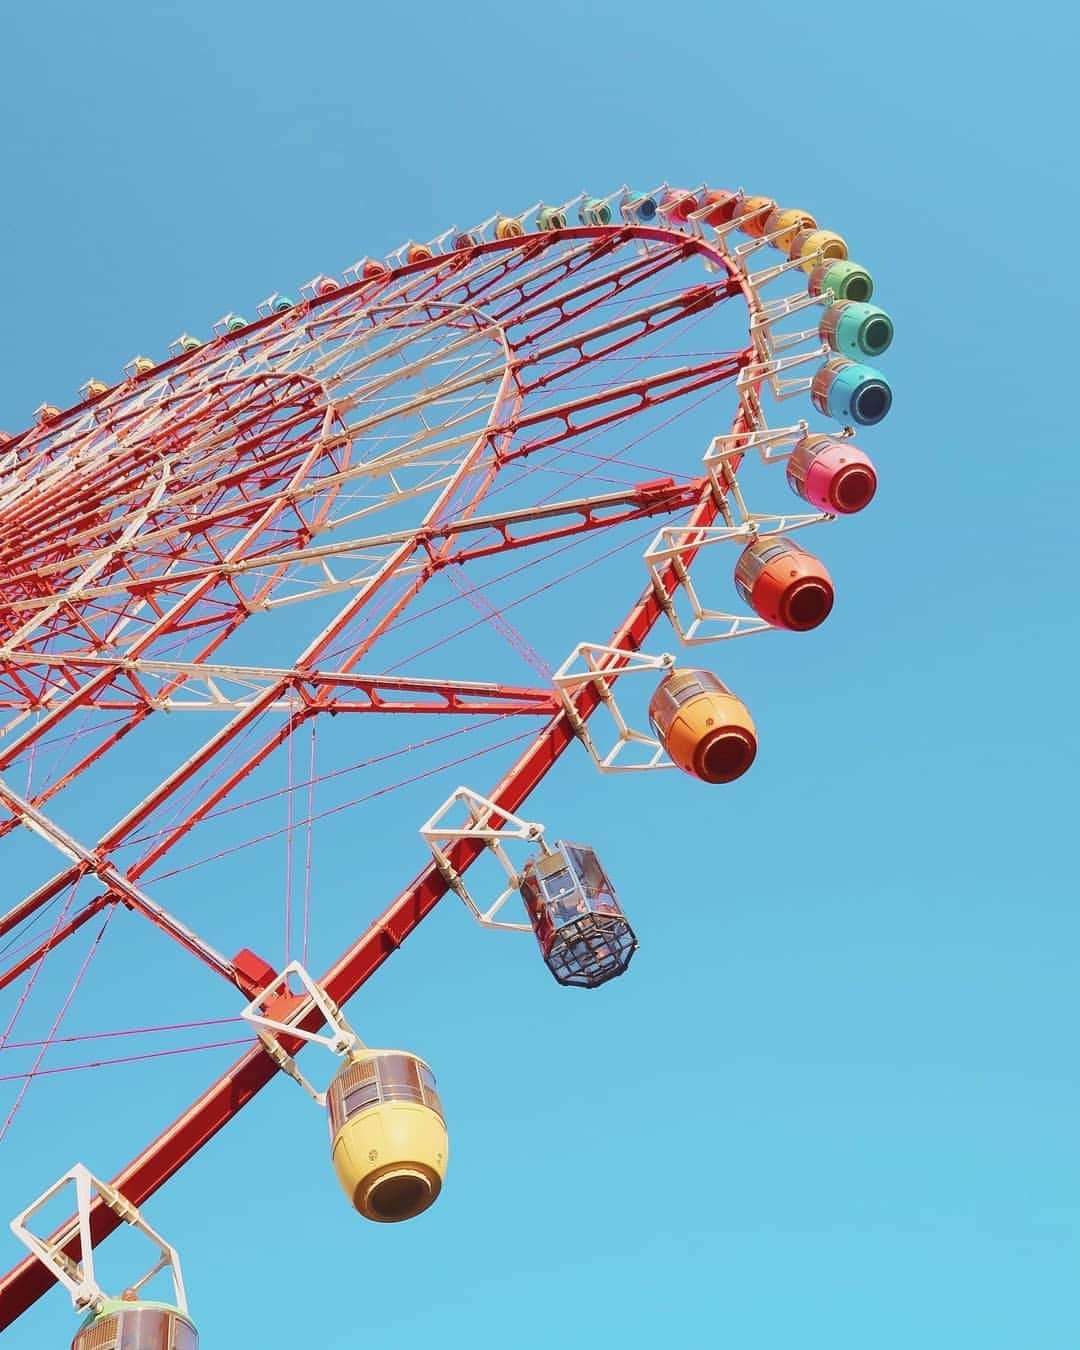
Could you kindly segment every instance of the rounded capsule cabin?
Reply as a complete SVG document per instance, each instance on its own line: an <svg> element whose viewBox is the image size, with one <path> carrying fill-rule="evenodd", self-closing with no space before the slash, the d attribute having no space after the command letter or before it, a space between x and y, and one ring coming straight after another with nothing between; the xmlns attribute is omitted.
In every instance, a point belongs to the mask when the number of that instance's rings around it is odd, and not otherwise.
<svg viewBox="0 0 1080 1350"><path fill-rule="evenodd" d="M377 1051L350 1059L333 1079L327 1093L332 1160L336 1175L356 1211L375 1222L400 1222L417 1216L437 1200L445 1176L448 1154L448 1137L443 1110L429 1065L405 1051Z"/></svg>
<svg viewBox="0 0 1080 1350"><path fill-rule="evenodd" d="M716 189L705 191L702 205L707 211L703 218L706 223L715 227L727 224L735 217L739 207L740 199L737 193Z"/></svg>
<svg viewBox="0 0 1080 1350"><path fill-rule="evenodd" d="M71 1350L198 1350L199 1340L195 1326L188 1316L172 1305L142 1300L107 1299L99 1310L85 1320L72 1342Z"/></svg>
<svg viewBox="0 0 1080 1350"><path fill-rule="evenodd" d="M408 264L416 264L431 261L434 255L430 247L424 244L413 243L408 248L406 254L406 260Z"/></svg>
<svg viewBox="0 0 1080 1350"><path fill-rule="evenodd" d="M867 303L848 300L837 300L827 308L820 323L820 337L834 351L853 360L880 356L890 347L893 338L894 328L891 318L883 309Z"/></svg>
<svg viewBox="0 0 1080 1350"><path fill-rule="evenodd" d="M811 231L817 229L817 223L814 217L801 209L776 208L766 218L764 234L774 237L772 241L775 247L786 253L790 248L793 240L800 231Z"/></svg>
<svg viewBox="0 0 1080 1350"><path fill-rule="evenodd" d="M831 290L836 300L848 300L865 303L872 298L874 286L870 272L858 263L846 259L826 258L815 266L809 275L808 291L811 296L818 297Z"/></svg>
<svg viewBox="0 0 1080 1350"><path fill-rule="evenodd" d="M798 261L805 272L812 272L822 260L842 261L847 259L848 247L845 239L836 232L817 228L800 230L793 236L789 249L789 258L793 261Z"/></svg>
<svg viewBox="0 0 1080 1350"><path fill-rule="evenodd" d="M525 232L521 223L516 217L500 217L496 220L494 232L496 240L503 241L522 237Z"/></svg>
<svg viewBox="0 0 1080 1350"><path fill-rule="evenodd" d="M803 548L782 536L770 535L756 540L742 551L735 570L735 585L741 596L759 616L775 627L791 631L809 631L824 622L833 607L834 591L831 579L823 564Z"/></svg>
<svg viewBox="0 0 1080 1350"><path fill-rule="evenodd" d="M699 203L697 197L691 192L681 189L673 189L664 194L659 205L659 209L671 223L678 225L686 224L690 216L699 209Z"/></svg>
<svg viewBox="0 0 1080 1350"><path fill-rule="evenodd" d="M649 224L655 220L658 208L656 197L650 194L631 189L627 198L621 208L624 218L628 221L640 224Z"/></svg>
<svg viewBox="0 0 1080 1350"><path fill-rule="evenodd" d="M619 905L612 886L593 849L586 846L557 841L549 849L530 858L521 873L519 889L545 962L559 984L592 989L624 973L637 947L637 940Z"/></svg>
<svg viewBox="0 0 1080 1350"><path fill-rule="evenodd" d="M821 511L833 514L852 514L861 510L873 499L877 486L876 470L868 456L849 440L837 440L825 435L815 434L801 437L794 447L787 464L787 482L798 495Z"/></svg>
<svg viewBox="0 0 1080 1350"><path fill-rule="evenodd" d="M764 196L747 196L742 198L734 217L739 230L753 238L761 238L765 231L767 217L777 207L774 200Z"/></svg>
<svg viewBox="0 0 1080 1350"><path fill-rule="evenodd" d="M884 419L891 407L892 393L891 386L882 374L870 366L841 357L829 361L815 373L811 386L811 400L820 412L843 423L853 422L859 425L875 425Z"/></svg>
<svg viewBox="0 0 1080 1350"><path fill-rule="evenodd" d="M565 212L559 207L544 204L539 210L536 219L537 229L544 232L563 230L567 228L567 218Z"/></svg>
<svg viewBox="0 0 1080 1350"><path fill-rule="evenodd" d="M579 217L581 224L589 226L608 226L612 219L612 210L610 205L606 200L590 197L586 197L579 208Z"/></svg>
<svg viewBox="0 0 1080 1350"><path fill-rule="evenodd" d="M675 668L661 681L650 700L649 717L659 740L674 763L687 774L709 783L729 783L742 776L751 767L757 751L756 729L745 705L711 672L699 669Z"/></svg>

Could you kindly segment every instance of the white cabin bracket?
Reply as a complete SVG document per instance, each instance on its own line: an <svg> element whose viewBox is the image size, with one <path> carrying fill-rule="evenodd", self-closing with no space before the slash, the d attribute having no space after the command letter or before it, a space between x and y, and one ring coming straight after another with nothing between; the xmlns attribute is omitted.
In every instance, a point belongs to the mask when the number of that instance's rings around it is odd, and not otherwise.
<svg viewBox="0 0 1080 1350"><path fill-rule="evenodd" d="M431 850L440 873L481 925L489 928L510 931L532 932L531 925L500 920L497 916L503 907L517 892L520 876L504 846L507 841L515 840L538 846L545 852L550 851L544 839L544 826L538 823L526 821L465 786L459 786L419 830ZM462 876L454 867L443 845L464 839L480 840L494 857L506 875L508 883L489 907L483 909L471 895Z"/></svg>
<svg viewBox="0 0 1080 1350"><path fill-rule="evenodd" d="M139 1210L112 1186L96 1178L82 1163L74 1166L10 1222L10 1227L15 1236L70 1294L76 1311L98 1310L109 1296L101 1289L95 1277L90 1218L92 1204L97 1197L125 1223L139 1231L158 1251L158 1260L146 1273L125 1287L124 1294L137 1295L160 1271L169 1270L172 1280L176 1307L186 1316L188 1309L178 1253L142 1217ZM71 1220L49 1238L38 1237L28 1226L31 1218L68 1185L74 1183L78 1211ZM64 1251L77 1237L80 1255L77 1260Z"/></svg>
<svg viewBox="0 0 1080 1350"><path fill-rule="evenodd" d="M671 762L657 737L651 733L633 728L616 699L613 686L617 680L640 674L662 676L675 667L675 657L667 652L655 656L600 644L580 643L553 676L556 689L575 730L601 772L630 772L672 767ZM599 747L577 706L577 698L586 685L593 685L614 725L616 736L614 743L606 750Z"/></svg>
<svg viewBox="0 0 1080 1350"><path fill-rule="evenodd" d="M827 344L822 344L808 351L792 355L762 359L759 351L759 359L743 368L736 379L736 392L755 425L760 425L763 420L754 393L755 388L763 382L767 383L775 400L781 402L796 395L810 391L814 378L813 374L792 376L790 372L811 363L829 359L833 354Z"/></svg>
<svg viewBox="0 0 1080 1350"><path fill-rule="evenodd" d="M655 593L682 644L690 646L743 636L770 629L768 622L753 614L740 614L704 606L691 576L691 559L703 548L722 542L734 542L742 547L752 542L757 533L749 520L738 525L722 526L668 526L661 529L644 553ZM681 593L689 607L689 619L682 616L676 595L670 595L662 577L670 568L674 573Z"/></svg>
<svg viewBox="0 0 1080 1350"><path fill-rule="evenodd" d="M796 425L781 427L770 427L763 425L749 432L727 433L716 436L710 441L702 461L715 479L717 471L752 451L756 451L762 462L767 464L788 458L797 442L809 432L809 425L803 418Z"/></svg>
<svg viewBox="0 0 1080 1350"><path fill-rule="evenodd" d="M326 1094L312 1086L300 1071L293 1056L281 1044L280 1036L286 1036L322 1046L338 1056L347 1057L365 1048L357 1033L349 1025L341 1009L298 961L293 961L242 1010L241 1017L253 1027L267 1052L278 1066L298 1083L320 1105L325 1105ZM313 1006L318 1007L329 1029L325 1032L308 1031L297 1025L311 1012ZM295 994L291 982L294 978L302 986L304 994Z"/></svg>
<svg viewBox="0 0 1080 1350"><path fill-rule="evenodd" d="M750 335L762 356L766 358L811 340L821 343L820 331L817 324L807 329L782 333L774 331L776 325L809 309L822 309L822 297L807 294L802 291L787 296L760 300L751 319Z"/></svg>
<svg viewBox="0 0 1080 1350"><path fill-rule="evenodd" d="M276 291L257 304L256 311L260 317L267 317L273 314L285 312L295 306L295 302L289 297L280 292Z"/></svg>
<svg viewBox="0 0 1080 1350"><path fill-rule="evenodd" d="M806 419L800 419L795 425L771 428L762 422L755 430L717 435L709 442L702 461L713 483L715 499L728 524L734 523L732 502L744 521L749 517L734 469L754 450L763 464L784 463L789 459L800 441L811 433ZM850 439L855 434L853 426L845 426L828 434L832 440Z"/></svg>

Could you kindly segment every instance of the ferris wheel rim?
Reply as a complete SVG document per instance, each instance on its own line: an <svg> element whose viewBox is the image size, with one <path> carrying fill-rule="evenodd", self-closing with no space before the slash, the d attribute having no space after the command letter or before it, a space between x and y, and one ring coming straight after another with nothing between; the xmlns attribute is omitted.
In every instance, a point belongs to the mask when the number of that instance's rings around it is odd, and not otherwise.
<svg viewBox="0 0 1080 1350"><path fill-rule="evenodd" d="M257 1042L116 1177L112 1185L138 1205L155 1192L277 1074L277 1067ZM345 1002L369 978L448 890L447 882L430 862L372 924L371 929L332 966L321 982L336 1002ZM568 712L559 710L544 724L490 794L493 802L517 810L577 736ZM561 233L570 238L590 238L608 242L642 238L678 246L725 270L750 305L753 300L745 277L734 268L724 251L675 229L622 224L615 226L574 226ZM54 1282L45 1269L28 1257L0 1281L0 1326L8 1325ZM638 648L664 612L652 586L648 586L631 608L610 642L629 654ZM534 242L548 243L543 234L530 234L512 239L485 241L469 251L484 253L519 250ZM710 482L704 481L690 524L708 526L718 511ZM91 1215L92 1240L99 1243L120 1222L101 1205ZM361 292L372 284L358 280L353 286L305 302L312 311ZM439 266L445 255L400 267L391 273L393 279ZM455 867L464 872L481 850L463 842L455 853ZM586 721L600 701L586 686L578 697L578 714ZM750 429L745 404L736 409L730 435L738 435ZM416 915L398 936L397 930L411 905ZM277 316L267 314L250 327L272 323ZM316 1008L303 1025L322 1023ZM178 366L190 356L183 353L168 365ZM169 1153L176 1165L159 1166ZM18 451L20 437L5 449ZM750 384L756 393L763 376ZM92 405L98 399L87 399L79 408Z"/></svg>

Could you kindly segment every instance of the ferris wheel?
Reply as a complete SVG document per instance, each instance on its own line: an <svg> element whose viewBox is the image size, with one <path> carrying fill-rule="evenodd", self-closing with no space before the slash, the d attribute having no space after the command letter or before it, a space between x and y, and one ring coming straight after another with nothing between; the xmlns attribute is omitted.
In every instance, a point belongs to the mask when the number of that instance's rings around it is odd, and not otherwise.
<svg viewBox="0 0 1080 1350"><path fill-rule="evenodd" d="M0 1148L10 1149L45 1075L87 1067L52 1057L92 1041L97 1073L155 1052L107 1054L94 1033L70 1034L87 980L140 947L192 969L209 1011L181 1028L155 1000L168 980L143 980L139 1027L106 1033L154 1037L217 1024L208 1012L229 1006L242 1053L109 1183L59 1157L55 1185L22 1208L12 1226L31 1254L0 1282L0 1327L9 1325L59 1280L86 1316L74 1347L197 1346L175 1251L148 1226L140 1208L280 1072L290 1075L330 1113L333 1165L350 1204L377 1223L411 1219L437 1200L448 1165L448 1130L431 1067L409 1051L366 1047L342 1007L450 891L483 927L534 936L541 961L560 984L593 989L627 972L637 946L630 899L615 892L620 860L597 855L584 818L535 821L528 798L571 746L605 774L681 771L707 784L726 785L750 770L758 747L751 692L723 683L723 643L760 633L818 628L835 601L829 571L803 544L804 530L864 509L876 493L876 471L854 436L886 417L893 394L873 362L890 346L893 326L842 236L764 196L666 185L537 205L415 243L263 301L254 320L228 312L204 341L184 332L162 362L138 355L118 383L89 379L75 407L41 404L29 429L0 437L0 836L22 896L0 919ZM316 978L318 853L389 799L412 840L414 877L380 913L333 913L325 926L340 955ZM92 1248L124 1222L140 1228L175 1279L171 1301L144 1298L145 1275L118 1298L96 1284ZM284 894L236 902L252 850L285 848ZM70 1184L78 1213L49 1236L33 1225L45 1201ZM311 1042L341 1060L326 1090L318 1090L297 1056Z"/></svg>

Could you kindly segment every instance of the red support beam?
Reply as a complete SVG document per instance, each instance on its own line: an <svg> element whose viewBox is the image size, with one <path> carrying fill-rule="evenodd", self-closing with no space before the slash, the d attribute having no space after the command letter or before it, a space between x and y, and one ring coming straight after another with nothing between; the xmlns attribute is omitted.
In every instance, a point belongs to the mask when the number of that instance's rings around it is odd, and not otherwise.
<svg viewBox="0 0 1080 1350"><path fill-rule="evenodd" d="M113 1180L113 1184L130 1202L141 1206L265 1086L276 1073L276 1065L257 1044ZM321 980L334 1001L344 1004L416 928L447 891L446 883L432 863L414 881ZM494 803L515 813L575 737L568 714L557 713L490 794ZM746 363L746 352L722 362L671 372L651 381L639 381L609 395L635 398L642 407L732 376ZM29 1257L0 1281L0 1330L9 1325L54 1283L49 1269ZM656 239L702 253L714 263L727 266L722 256L702 243L668 229L619 229L577 229L564 232L571 237L594 237L601 248L625 237ZM649 586L613 637L612 645L630 653L638 649L663 611L655 591ZM614 411L584 427L573 424L565 408L549 410L547 416L563 419L563 432L530 448L534 449L627 414ZM91 1211L91 1237L95 1246L120 1224L116 1215L99 1202ZM463 838L448 851L452 864L461 873L484 851L481 841ZM704 484L690 525L709 526L719 509L708 485ZM574 698L578 715L586 719L601 702L595 683L584 684ZM677 582L671 567L659 579L670 596ZM308 1030L317 1030L322 1019L315 1009L301 1024ZM110 833L119 838L134 824L131 814ZM740 412L732 429L737 434L748 429ZM475 253L492 252L507 245L484 244ZM286 1039L286 1049L295 1054L303 1043ZM324 646L342 631L338 625L324 637ZM76 1238L66 1246L70 1256L79 1255ZM526 426L527 418L512 419L505 426ZM474 507L483 495L486 479L472 499ZM681 381L677 390L664 386L664 382ZM351 617L351 607L347 606L340 625ZM459 480L476 471L465 466Z"/></svg>
<svg viewBox="0 0 1080 1350"><path fill-rule="evenodd" d="M90 902L62 927L7 970L0 973L0 990L5 988L47 956L49 952L80 929L86 923L110 903L114 903L118 898L106 892Z"/></svg>
<svg viewBox="0 0 1080 1350"><path fill-rule="evenodd" d="M276 1065L258 1044L227 1071L200 1099L111 1182L133 1204L141 1205L224 1127L277 1073ZM334 1001L343 1005L403 943L448 890L447 883L432 862L320 981ZM563 711L554 717L493 791L489 799L515 813L576 736L568 715ZM54 1283L50 1272L39 1262L29 1257L0 1281L0 1329L9 1325ZM610 643L629 652L638 650L663 611L653 589L648 587ZM119 1220L109 1208L97 1203L91 1214L91 1235L95 1246L117 1228ZM460 840L447 852L452 864L460 874L482 853L483 843L474 840ZM602 702L595 682L584 684L575 701L579 715L586 719ZM718 508L710 491L704 493L690 524L707 527L716 518ZM300 1025L314 1031L323 1023L317 1009ZM671 568L664 581L670 596L676 582ZM304 1043L283 1041L290 1053L297 1053ZM71 1243L68 1254L77 1257L78 1241Z"/></svg>

